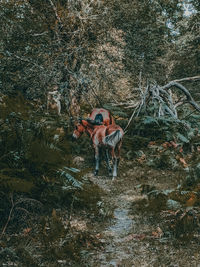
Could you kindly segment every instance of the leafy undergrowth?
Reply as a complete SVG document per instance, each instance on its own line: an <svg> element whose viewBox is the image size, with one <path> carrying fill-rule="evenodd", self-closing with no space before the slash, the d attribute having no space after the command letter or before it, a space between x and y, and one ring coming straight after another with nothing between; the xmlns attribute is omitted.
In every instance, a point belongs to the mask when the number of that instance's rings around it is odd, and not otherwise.
<svg viewBox="0 0 200 267"><path fill-rule="evenodd" d="M57 266L57 264L75 264L80 261L82 249L98 245L98 240L94 235L89 232L87 224L84 228L79 228L79 221L84 221L90 224L96 218L102 219L99 205L102 193L98 186L92 183L85 175L87 170L79 168L72 158L73 145L70 138L71 134L69 130L70 124L64 115L59 117L41 112L36 111L34 107L20 95L6 99L5 105L0 107L1 116L0 121L1 125L0 134L0 197L1 206L0 211L0 264L5 266L9 265L20 266Z"/></svg>
<svg viewBox="0 0 200 267"><path fill-rule="evenodd" d="M177 189L173 189L161 190L154 187L153 188L147 184L144 184L140 187L142 188L141 193L147 196L141 202L135 203L132 208L134 212L142 212L143 216L148 216L154 221L154 225L157 224L157 230L152 234L160 238L171 239L191 240L195 238L200 238L199 232L200 218L200 193L199 186L195 189L193 191L189 190L185 191L183 188Z"/></svg>
<svg viewBox="0 0 200 267"><path fill-rule="evenodd" d="M150 141L146 147L142 146L141 149L135 151L132 161L138 167L142 168L142 176L136 188L144 198L133 204L131 213L139 214L151 229L146 232L141 233L135 235L135 238L156 238L162 242L167 239L170 243L173 239L192 240L199 236L200 202L199 177L198 152L185 153L181 145L179 145L173 142ZM125 154L125 158L127 158L127 154ZM129 166L133 166L132 162Z"/></svg>
<svg viewBox="0 0 200 267"><path fill-rule="evenodd" d="M82 254L84 250L100 247L101 244L97 237L89 231L86 222L91 221L82 214L77 215L73 213L70 217L66 211L57 210L53 209L51 215L38 215L38 221L29 220L28 227L17 233L12 234L8 231L4 236L1 242L1 265L28 266L72 266L73 264L80 263L82 258Z"/></svg>
<svg viewBox="0 0 200 267"><path fill-rule="evenodd" d="M137 188L145 198L141 202L134 204L133 210L136 212L141 212L147 216L152 218L159 225L158 230L158 234L155 230L155 235L165 238L192 239L197 237L199 238L200 214L200 181L199 150L199 146L193 147L194 143L189 143L186 148L182 143L175 143L174 141L164 142L160 141L150 141L146 147L143 146L140 150L135 151L134 156L134 160L136 164L144 168L149 168L153 171L160 172L160 176L166 177L166 181L163 181L163 185L168 182L167 188L158 187L154 182L155 177L151 175L148 181L137 185ZM167 172L172 172L168 175L174 177L174 183L170 184L171 178L166 176ZM198 135L197 138L199 140Z"/></svg>
<svg viewBox="0 0 200 267"><path fill-rule="evenodd" d="M139 121L137 127L125 135L122 150L122 158L119 169L119 178L114 183L108 177L104 163L100 171L100 176L95 179L90 173L93 167L93 153L90 139L84 136L74 144L70 139L71 134L70 123L64 115L59 117L52 115L37 112L19 96L15 99L7 99L6 106L1 107L0 152L0 181L1 222L0 261L1 265L28 266L75 266L81 263L90 256L90 252L96 253L103 252L104 243L113 241L106 235L107 241L101 239L103 229L113 222L113 213L118 205L118 213L124 204L130 214L134 214L137 227L135 232L131 232L123 237L123 250L127 250L126 242L133 241L157 240L159 242L177 240L199 240L200 198L199 134L192 128L187 132L187 127L182 129L183 124L166 121L159 122L149 118ZM132 199L132 206L126 199ZM121 119L121 125L126 123ZM120 251L122 246L117 245ZM117 237L116 242L121 239Z"/></svg>

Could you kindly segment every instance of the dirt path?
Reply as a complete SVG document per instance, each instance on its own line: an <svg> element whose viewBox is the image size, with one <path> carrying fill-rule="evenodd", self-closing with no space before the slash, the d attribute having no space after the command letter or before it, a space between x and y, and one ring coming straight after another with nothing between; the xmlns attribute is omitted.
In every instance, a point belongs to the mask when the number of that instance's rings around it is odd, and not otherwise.
<svg viewBox="0 0 200 267"><path fill-rule="evenodd" d="M178 174L170 171L157 171L137 166L132 169L129 165L128 171L124 173L113 182L107 177L102 176L94 177L92 173L87 175L92 181L100 186L106 193L103 199L106 206L114 209L114 216L109 223L99 224L97 223L94 227L98 234L103 245L103 249L98 249L90 254L85 266L113 266L117 267L142 266L200 266L200 257L198 244L191 241L189 248L187 243L182 243L171 238L167 238L162 235L162 231L159 227L159 222L156 218L156 214L141 211L146 202L146 196L141 194L138 185L146 183L156 186L159 189L167 189L175 187L177 183Z"/></svg>

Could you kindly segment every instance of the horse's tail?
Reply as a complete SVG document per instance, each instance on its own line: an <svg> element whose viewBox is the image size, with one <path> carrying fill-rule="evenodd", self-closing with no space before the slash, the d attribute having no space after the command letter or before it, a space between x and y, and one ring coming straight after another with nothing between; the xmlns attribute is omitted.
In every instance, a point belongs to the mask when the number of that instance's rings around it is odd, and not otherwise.
<svg viewBox="0 0 200 267"><path fill-rule="evenodd" d="M117 130L111 133L111 134L106 136L104 139L104 144L107 145L114 147L117 145L122 138L123 137L123 133L119 130Z"/></svg>

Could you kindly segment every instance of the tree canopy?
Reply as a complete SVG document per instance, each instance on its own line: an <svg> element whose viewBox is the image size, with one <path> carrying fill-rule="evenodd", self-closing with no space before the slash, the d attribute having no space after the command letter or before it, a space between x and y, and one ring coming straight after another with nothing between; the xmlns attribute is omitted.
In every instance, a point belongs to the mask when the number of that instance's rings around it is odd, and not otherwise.
<svg viewBox="0 0 200 267"><path fill-rule="evenodd" d="M12 94L19 90L29 98L44 97L47 91L51 90L53 86L57 85L64 96L66 103L70 102L72 95L76 95L79 100L83 97L103 96L118 93L123 96L123 92L127 90L126 95L137 84L140 72L144 80L152 79L162 83L174 79L197 75L199 71L199 25L198 21L199 9L199 1L190 1L168 0L164 1L156 0L112 1L108 0L102 1L60 1L47 0L43 1L22 0L16 1L1 1L0 14L1 25L0 30L1 39L0 44L1 76L0 87L1 93ZM186 17L185 6L190 7L190 13Z"/></svg>

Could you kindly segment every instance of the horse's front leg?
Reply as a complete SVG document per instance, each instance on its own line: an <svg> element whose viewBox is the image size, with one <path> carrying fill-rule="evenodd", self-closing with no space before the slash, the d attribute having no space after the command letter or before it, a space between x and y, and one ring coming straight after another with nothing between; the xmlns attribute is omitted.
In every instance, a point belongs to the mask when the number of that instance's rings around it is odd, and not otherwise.
<svg viewBox="0 0 200 267"><path fill-rule="evenodd" d="M99 163L100 159L99 152L99 148L98 146L94 147L95 151L95 165L96 163L95 168L94 174L95 176L98 175L99 169Z"/></svg>

